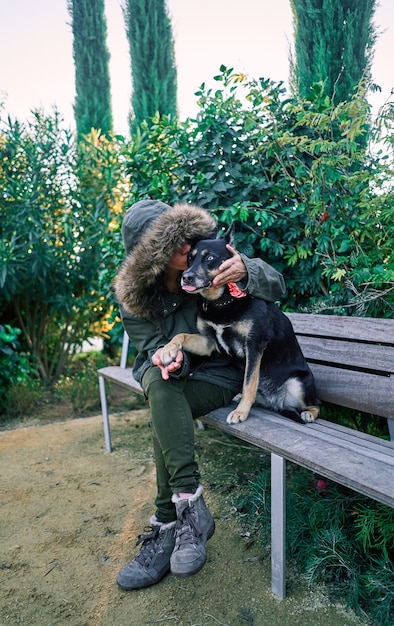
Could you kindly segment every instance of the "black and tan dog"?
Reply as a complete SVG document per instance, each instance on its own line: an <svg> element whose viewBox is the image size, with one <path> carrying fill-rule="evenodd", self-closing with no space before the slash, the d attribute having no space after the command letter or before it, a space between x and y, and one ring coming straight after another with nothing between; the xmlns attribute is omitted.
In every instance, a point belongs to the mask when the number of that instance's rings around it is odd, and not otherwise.
<svg viewBox="0 0 394 626"><path fill-rule="evenodd" d="M200 294L201 300L197 322L199 334L178 334L163 348L162 357L164 365L171 363L181 348L198 355L209 355L216 350L245 361L245 369L241 401L235 410L228 415L227 422L236 423L246 420L254 402L301 422L313 422L318 417L319 411L313 376L299 346L290 321L275 304L248 296L238 298L232 297L228 285L217 288L212 287L212 280L218 273L218 269L222 262L231 256L225 244L233 245L233 226L231 226L223 238L198 241L189 254L189 266L182 276L182 288L191 293Z"/></svg>

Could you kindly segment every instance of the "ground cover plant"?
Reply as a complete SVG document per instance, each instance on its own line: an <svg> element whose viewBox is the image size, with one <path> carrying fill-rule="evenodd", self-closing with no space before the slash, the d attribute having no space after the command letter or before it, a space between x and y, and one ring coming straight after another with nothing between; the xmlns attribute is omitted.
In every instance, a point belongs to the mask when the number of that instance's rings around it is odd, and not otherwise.
<svg viewBox="0 0 394 626"><path fill-rule="evenodd" d="M374 625L388 626L394 622L394 511L388 507L292 464L288 469L287 486L287 545L290 564L303 578L310 587L317 583L325 584L332 598L339 597L358 613L367 616ZM239 506L248 516L250 527L264 546L268 546L270 534L270 471L268 462L252 480L250 490Z"/></svg>

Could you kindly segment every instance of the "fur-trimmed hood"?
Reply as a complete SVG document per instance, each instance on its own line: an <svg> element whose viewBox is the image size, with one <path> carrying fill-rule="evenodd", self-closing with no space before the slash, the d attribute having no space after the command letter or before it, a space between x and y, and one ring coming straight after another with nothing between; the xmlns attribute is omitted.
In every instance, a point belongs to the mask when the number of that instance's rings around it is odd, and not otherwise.
<svg viewBox="0 0 394 626"><path fill-rule="evenodd" d="M175 253L185 242L215 237L217 225L215 220L208 211L197 206L185 204L177 204L172 207L154 200L144 200L133 205L126 213L123 221L122 232L125 248L128 255L115 279L115 291L118 301L129 313L142 317L156 317L160 304L159 299L164 290L164 275L168 263Z"/></svg>

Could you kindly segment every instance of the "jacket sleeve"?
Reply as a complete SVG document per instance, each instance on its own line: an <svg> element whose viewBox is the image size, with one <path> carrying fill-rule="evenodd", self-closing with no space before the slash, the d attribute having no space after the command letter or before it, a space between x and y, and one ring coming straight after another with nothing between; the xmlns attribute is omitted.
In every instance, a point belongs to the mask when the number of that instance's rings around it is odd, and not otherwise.
<svg viewBox="0 0 394 626"><path fill-rule="evenodd" d="M285 293L285 283L282 275L270 265L261 259L257 258L252 259L241 253L241 257L247 270L248 275L247 280L237 284L240 288L256 298L263 299L271 302L275 302L283 297Z"/></svg>
<svg viewBox="0 0 394 626"><path fill-rule="evenodd" d="M148 353L151 357L157 349L167 343L167 339L156 325L148 319L132 315L128 313L121 307L120 309L123 326L129 336L131 343L139 353Z"/></svg>
<svg viewBox="0 0 394 626"><path fill-rule="evenodd" d="M151 359L157 349L164 346L169 340L154 322L146 318L134 316L128 313L120 306L120 310L123 326L129 337L132 344L145 362L145 367L141 368L144 372ZM183 351L184 358L181 367L175 372L171 374L172 377L177 378L187 375L190 369L190 361L187 353ZM135 377L140 380L140 375Z"/></svg>

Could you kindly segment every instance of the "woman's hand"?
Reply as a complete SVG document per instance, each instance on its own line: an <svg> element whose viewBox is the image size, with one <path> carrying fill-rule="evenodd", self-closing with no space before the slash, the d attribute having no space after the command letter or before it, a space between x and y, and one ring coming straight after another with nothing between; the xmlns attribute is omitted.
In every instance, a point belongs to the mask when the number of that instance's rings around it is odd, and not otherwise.
<svg viewBox="0 0 394 626"><path fill-rule="evenodd" d="M170 374L180 368L182 364L183 360L183 354L181 350L178 351L175 361L171 362L169 365L165 366L162 361L162 348L159 348L154 354L151 359L153 364L157 366L161 369L162 379L167 380L170 378Z"/></svg>
<svg viewBox="0 0 394 626"><path fill-rule="evenodd" d="M247 278L247 271L241 257L237 251L227 244L226 248L231 252L233 256L223 262L219 268L219 274L213 279L213 286L216 288L231 282L236 282L244 280Z"/></svg>

